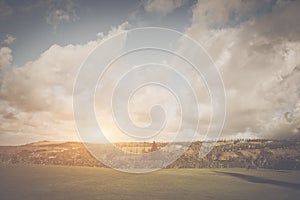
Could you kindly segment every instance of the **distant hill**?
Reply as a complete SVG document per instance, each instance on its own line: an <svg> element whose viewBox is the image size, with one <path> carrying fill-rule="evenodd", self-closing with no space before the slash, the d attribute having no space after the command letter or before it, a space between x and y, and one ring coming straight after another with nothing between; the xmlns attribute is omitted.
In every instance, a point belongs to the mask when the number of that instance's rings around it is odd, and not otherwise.
<svg viewBox="0 0 300 200"><path fill-rule="evenodd" d="M219 141L211 152L205 158L199 158L199 152L202 142L194 142L186 152L176 161L168 166L168 168L255 168L284 169L300 169L300 141L266 140L249 140L247 141L241 140L239 141ZM0 163L5 164L15 164L20 163L25 164L58 165L80 166L101 167L106 166L94 158L87 150L82 143L76 142L58 142L42 141L40 142L17 146L0 146ZM152 143L119 143L115 145L125 150L137 153L148 152L151 148ZM158 150L166 144L160 143L156 143Z"/></svg>

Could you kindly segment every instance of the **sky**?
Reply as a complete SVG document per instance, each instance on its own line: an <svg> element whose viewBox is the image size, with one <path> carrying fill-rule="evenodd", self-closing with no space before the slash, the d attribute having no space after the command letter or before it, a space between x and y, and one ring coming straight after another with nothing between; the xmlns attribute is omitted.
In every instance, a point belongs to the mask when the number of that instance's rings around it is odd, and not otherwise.
<svg viewBox="0 0 300 200"><path fill-rule="evenodd" d="M300 138L300 39L299 14L300 0L231 0L227 1L219 0L210 1L206 0L142 0L105 1L87 0L31 0L27 1L13 0L0 0L0 145L14 145L43 140L64 141L79 141L74 118L72 105L74 84L81 65L88 56L90 52L109 37L139 27L161 27L175 30L192 38L202 46L215 64L222 78L226 94L226 118L220 138L266 138L287 139ZM175 133L181 117L175 97L161 88L153 86L137 92L130 105L131 119L138 125L144 126L150 123L149 109L158 103L163 105L168 124L162 134L154 139L169 140ZM212 113L209 95L203 83L192 70L186 69L181 72L188 76L200 99L197 106L201 114L198 119L192 118L180 122L188 127L183 131L188 135L190 131L188 124L194 124L201 121L197 130L200 140L209 127ZM97 100L95 107L103 111L97 116L105 131L105 135L113 140L125 140L109 116L113 112L101 109L107 104ZM112 70L106 81L107 85L113 84L124 70L115 66L117 70ZM188 51L190 47L188 43L183 42L177 52ZM105 87L96 94L108 94L112 88ZM157 35L144 40L163 41ZM191 105L188 100L182 100L181 105ZM126 38L115 45L126 44ZM198 55L194 52L192 56L196 59ZM153 73L145 72L144 77ZM173 68L180 67L177 63ZM167 79L162 75L161 80ZM169 80L174 80L173 75ZM128 81L125 85L131 85Z"/></svg>

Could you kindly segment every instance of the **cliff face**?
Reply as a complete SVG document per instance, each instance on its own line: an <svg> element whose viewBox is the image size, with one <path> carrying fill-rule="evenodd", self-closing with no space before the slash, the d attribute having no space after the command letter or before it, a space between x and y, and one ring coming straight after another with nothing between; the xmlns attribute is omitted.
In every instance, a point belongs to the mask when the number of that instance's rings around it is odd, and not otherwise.
<svg viewBox="0 0 300 200"><path fill-rule="evenodd" d="M282 169L300 169L300 141L286 141L264 140L257 140L255 141L230 141L218 142L214 148L206 157L202 158L199 157L199 150L202 144L201 142L195 142L190 147L178 160L168 166L168 168L230 168L234 167L245 168L259 168ZM20 163L31 164L54 165L86 166L95 167L106 167L102 163L98 161L87 151L82 143L72 142L61 143L47 142L39 142L26 145L9 147L0 146L0 163L5 164L13 164ZM127 150L135 152L138 152L137 148L144 149L152 144L139 143L127 145L124 142L123 146L126 146ZM164 144L158 144L157 147L162 148ZM181 146L177 144L177 149ZM130 163L125 164L130 165Z"/></svg>

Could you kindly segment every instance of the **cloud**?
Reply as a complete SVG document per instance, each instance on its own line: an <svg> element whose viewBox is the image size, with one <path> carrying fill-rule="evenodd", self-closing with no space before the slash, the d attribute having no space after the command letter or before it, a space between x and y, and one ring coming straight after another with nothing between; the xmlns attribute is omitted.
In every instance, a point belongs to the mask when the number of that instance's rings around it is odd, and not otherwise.
<svg viewBox="0 0 300 200"><path fill-rule="evenodd" d="M188 2L188 0L163 0L165 1L157 0L148 0L144 2L144 8L147 12L151 12L163 14L167 14L172 12L173 11L177 8L181 7L182 6Z"/></svg>
<svg viewBox="0 0 300 200"><path fill-rule="evenodd" d="M12 58L11 51L7 46L0 49L0 62L1 70L7 69L6 73L1 73L0 98L0 133L6 133L7 142L13 140L7 136L12 133L12 137L25 141L31 141L32 138L26 138L33 134L40 136L35 138L42 138L52 140L78 140L75 130L72 107L72 102L73 84L80 66L91 50L95 48L102 40L123 30L127 26L127 22L113 29L107 34L99 34L104 37L79 45L65 45L67 46L53 45L39 56L39 58L33 61L28 62L20 67L11 67Z"/></svg>
<svg viewBox="0 0 300 200"><path fill-rule="evenodd" d="M71 17L68 12L60 9L54 9L56 10L52 10L47 18L47 23L48 23L54 27L55 28L57 28L58 25L63 22L70 22Z"/></svg>
<svg viewBox="0 0 300 200"><path fill-rule="evenodd" d="M13 14L34 12L38 10L39 11L41 11L45 13L45 18L46 22L52 26L55 32L59 25L65 22L71 22L75 21L79 18L76 13L76 4L77 0L46 0L48 1L40 0L36 0L33 2L18 2L17 4L13 4L9 5L6 0L0 0L0 16L3 17L10 16Z"/></svg>
<svg viewBox="0 0 300 200"><path fill-rule="evenodd" d="M2 44L6 45L10 45L14 42L16 38L11 35L6 35L6 37L3 41Z"/></svg>
<svg viewBox="0 0 300 200"><path fill-rule="evenodd" d="M9 47L5 46L0 46L0 86L1 88L3 78L5 71L6 70L7 70L10 65L11 67L12 59L13 59L12 55L12 51ZM8 34L5 39L1 42L0 41L0 45L9 45L16 39Z"/></svg>
<svg viewBox="0 0 300 200"><path fill-rule="evenodd" d="M12 52L10 48L6 47L0 47L0 73L9 66L11 65L12 59Z"/></svg>
<svg viewBox="0 0 300 200"><path fill-rule="evenodd" d="M217 65L223 77L227 94L227 119L222 137L227 138L261 137L266 138L287 138L300 137L300 54L300 30L298 26L300 15L297 9L300 5L300 1L278 0L258 0L248 1L240 0L228 1L218 0L214 1L200 0L193 8L193 14L191 26L187 28L185 33L191 36L203 45ZM0 128L2 132L25 134L28 138L32 133L49 138L75 138L71 103L74 78L81 62L96 45L106 37L124 29L129 25L125 23L106 34L99 33L97 39L82 45L69 45L63 46L53 45L36 60L29 62L18 68L11 67L12 53L9 47L0 47L0 68L2 72L6 68L6 74L2 73L0 97L0 118L2 122ZM142 112L157 101L156 97L160 97L166 107L167 115L174 117L170 120L177 121L178 115L174 101L162 91L154 88L149 88L142 92L138 93L133 100L137 102L137 105L131 105L134 112L132 119L144 125L149 123L149 115ZM56 29L61 23L76 20L76 7L73 2L51 1L47 21ZM153 1L144 1L144 9L148 12L166 14L183 5L186 1ZM210 105L203 96L199 105L201 112L201 123L207 126L210 120ZM6 46L13 42L12 38L6 43ZM188 106L190 102L181 102ZM112 127L109 131L117 131ZM157 96L151 97L154 92ZM194 123L192 118L189 123Z"/></svg>
<svg viewBox="0 0 300 200"><path fill-rule="evenodd" d="M300 28L296 24L300 18L300 14L295 8L300 6L300 1L207 1L199 1L194 8L193 13L192 25L187 29L186 33L190 35L202 44L208 51L219 68L223 77L227 93L228 108L227 106L227 121L223 132L223 136L246 132L247 128L256 133L260 137L275 137L279 138L300 137L299 127L300 123L296 116L299 116L299 105L300 75L298 68L300 61L299 53L300 47ZM286 111L292 114L294 120L288 123L285 116Z"/></svg>
<svg viewBox="0 0 300 200"><path fill-rule="evenodd" d="M76 9L75 2L71 0L63 1L57 0L53 0L49 2L49 9L48 14L46 18L47 23L53 26L55 32L57 28L57 27L64 22L70 22L75 21L79 18L78 17L76 13Z"/></svg>

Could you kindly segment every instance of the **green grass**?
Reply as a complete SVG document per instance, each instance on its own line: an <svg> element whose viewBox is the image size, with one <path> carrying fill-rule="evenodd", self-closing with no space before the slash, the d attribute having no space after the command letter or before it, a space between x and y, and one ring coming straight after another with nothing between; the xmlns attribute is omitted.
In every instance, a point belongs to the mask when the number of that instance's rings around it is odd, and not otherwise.
<svg viewBox="0 0 300 200"><path fill-rule="evenodd" d="M256 200L263 199L298 199L300 195L300 171L251 170L239 169L167 169L145 174L132 174L124 173L109 169L81 167L46 166L32 165L2 165L0 168L0 199L73 199L106 199L104 200L117 199L143 200L152 199L221 199L252 199Z"/></svg>

